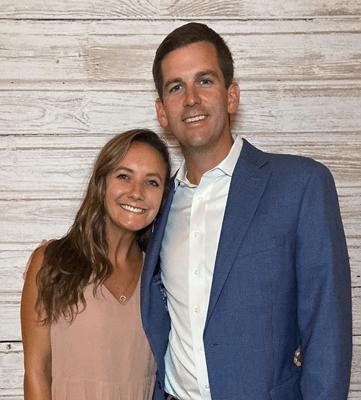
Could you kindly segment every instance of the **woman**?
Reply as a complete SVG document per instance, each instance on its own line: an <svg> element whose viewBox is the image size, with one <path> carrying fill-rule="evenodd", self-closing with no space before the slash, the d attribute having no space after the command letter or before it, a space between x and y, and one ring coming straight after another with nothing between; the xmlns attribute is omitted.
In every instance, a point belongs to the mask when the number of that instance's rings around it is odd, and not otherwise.
<svg viewBox="0 0 361 400"><path fill-rule="evenodd" d="M156 367L154 359L141 324L140 313L140 279L144 253L153 222L170 188L170 166L167 148L154 132L146 130L132 130L116 136L105 145L95 164L85 197L68 234L61 239L48 242L37 249L31 258L26 275L21 304L21 315L25 369L24 384L25 400L36 399L71 400L135 400L152 398Z"/></svg>

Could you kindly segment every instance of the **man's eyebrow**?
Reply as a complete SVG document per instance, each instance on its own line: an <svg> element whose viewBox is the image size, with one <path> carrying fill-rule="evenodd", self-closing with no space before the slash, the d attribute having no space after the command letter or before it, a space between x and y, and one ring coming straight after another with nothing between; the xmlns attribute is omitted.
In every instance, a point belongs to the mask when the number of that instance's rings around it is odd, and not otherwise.
<svg viewBox="0 0 361 400"><path fill-rule="evenodd" d="M197 72L195 77L196 79L197 80L206 76L210 76L214 78L219 80L219 77L217 73L213 70L204 70L206 71L201 71Z"/></svg>
<svg viewBox="0 0 361 400"><path fill-rule="evenodd" d="M165 81L164 87L165 89L169 87L170 85L175 84L183 83L183 80L180 78L176 78L169 80L166 82Z"/></svg>

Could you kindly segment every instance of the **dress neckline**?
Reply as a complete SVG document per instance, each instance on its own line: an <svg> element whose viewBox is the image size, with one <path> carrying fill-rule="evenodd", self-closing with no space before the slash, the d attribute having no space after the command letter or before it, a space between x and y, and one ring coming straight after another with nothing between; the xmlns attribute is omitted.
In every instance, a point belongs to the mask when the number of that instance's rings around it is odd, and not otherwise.
<svg viewBox="0 0 361 400"><path fill-rule="evenodd" d="M134 296L138 289L141 279L142 271L138 279L137 285L136 286L132 294L127 301L123 302L122 302L112 294L108 288L103 284L101 287L101 291L104 287L106 291L111 297L112 297L117 304L123 307L127 306L132 300Z"/></svg>

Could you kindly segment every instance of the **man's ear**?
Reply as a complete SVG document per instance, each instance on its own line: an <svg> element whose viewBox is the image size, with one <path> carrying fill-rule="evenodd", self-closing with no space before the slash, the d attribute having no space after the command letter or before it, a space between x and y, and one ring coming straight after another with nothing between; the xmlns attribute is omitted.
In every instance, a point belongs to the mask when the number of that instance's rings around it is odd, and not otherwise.
<svg viewBox="0 0 361 400"><path fill-rule="evenodd" d="M160 125L164 128L168 126L168 121L164 107L164 106L160 98L157 98L156 103L155 101L155 106L158 120Z"/></svg>
<svg viewBox="0 0 361 400"><path fill-rule="evenodd" d="M240 90L239 86L237 82L232 82L228 89L228 114L232 114L236 112L238 108L240 100Z"/></svg>

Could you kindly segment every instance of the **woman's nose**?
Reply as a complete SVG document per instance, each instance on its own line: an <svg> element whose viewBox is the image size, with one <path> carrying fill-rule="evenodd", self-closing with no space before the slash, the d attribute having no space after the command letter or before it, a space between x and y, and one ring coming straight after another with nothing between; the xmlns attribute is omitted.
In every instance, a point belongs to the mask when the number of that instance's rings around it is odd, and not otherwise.
<svg viewBox="0 0 361 400"><path fill-rule="evenodd" d="M134 200L144 200L144 189L141 183L133 182L135 183L132 183L129 189L128 197Z"/></svg>

